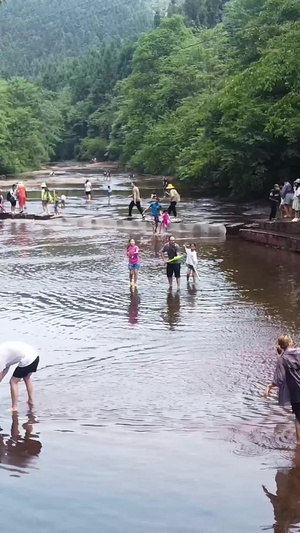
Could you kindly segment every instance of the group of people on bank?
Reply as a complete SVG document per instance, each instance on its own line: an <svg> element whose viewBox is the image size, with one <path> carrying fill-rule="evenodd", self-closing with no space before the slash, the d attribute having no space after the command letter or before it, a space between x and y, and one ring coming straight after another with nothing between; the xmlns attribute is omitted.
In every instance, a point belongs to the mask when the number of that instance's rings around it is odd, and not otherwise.
<svg viewBox="0 0 300 533"><path fill-rule="evenodd" d="M289 180L284 180L284 184L281 188L279 184L275 184L269 195L270 209L271 207L269 219L271 221L275 221L277 214L278 209L280 210L283 218L288 218L292 219L292 222L297 222L300 217L300 177L294 181L293 185Z"/></svg>

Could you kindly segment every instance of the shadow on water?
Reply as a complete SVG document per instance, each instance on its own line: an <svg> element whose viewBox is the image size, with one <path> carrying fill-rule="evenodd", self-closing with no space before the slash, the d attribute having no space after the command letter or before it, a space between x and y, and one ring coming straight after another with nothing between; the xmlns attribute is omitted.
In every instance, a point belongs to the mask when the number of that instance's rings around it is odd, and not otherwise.
<svg viewBox="0 0 300 533"><path fill-rule="evenodd" d="M0 468L11 471L11 477L20 477L20 475L27 473L27 468L34 468L42 448L42 444L39 440L39 435L34 432L34 425L38 422L32 412L27 415L28 420L22 425L22 429L20 430L18 414L13 412L12 419L11 430L10 435L0 432Z"/></svg>
<svg viewBox="0 0 300 533"><path fill-rule="evenodd" d="M292 531L299 531L299 529L294 529L300 522L300 448L298 445L293 461L292 467L279 468L275 476L276 490L276 494L271 493L264 485L263 490L273 507L275 522L273 526L274 533L289 533Z"/></svg>

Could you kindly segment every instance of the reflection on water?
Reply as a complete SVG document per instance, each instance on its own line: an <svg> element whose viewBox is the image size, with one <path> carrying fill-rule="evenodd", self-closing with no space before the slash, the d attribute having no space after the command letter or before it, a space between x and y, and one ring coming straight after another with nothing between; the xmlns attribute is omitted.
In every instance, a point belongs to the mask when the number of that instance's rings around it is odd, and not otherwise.
<svg viewBox="0 0 300 533"><path fill-rule="evenodd" d="M139 317L139 309L141 301L137 288L130 287L130 303L128 309L128 319L130 324L134 325L138 323Z"/></svg>
<svg viewBox="0 0 300 533"><path fill-rule="evenodd" d="M280 468L277 472L275 477L276 489L276 494L271 493L264 485L263 488L264 492L270 501L273 507L275 523L273 527L274 529L274 533L289 533L292 531L299 531L299 529L294 527L300 523L300 448L298 445L293 461L293 465L290 467Z"/></svg>
<svg viewBox="0 0 300 533"><path fill-rule="evenodd" d="M180 317L180 292L178 291L174 293L169 290L166 301L166 309L162 311L162 316L164 320L170 329L174 331L176 327L179 323Z"/></svg>
<svg viewBox="0 0 300 533"><path fill-rule="evenodd" d="M35 415L29 412L27 421L20 426L18 415L17 413L13 413L12 418L11 431L10 436L0 432L0 467L10 471L15 477L19 476L24 473L30 468L36 467L37 459L41 451L42 445L39 439L39 435L34 432L34 426L37 422Z"/></svg>

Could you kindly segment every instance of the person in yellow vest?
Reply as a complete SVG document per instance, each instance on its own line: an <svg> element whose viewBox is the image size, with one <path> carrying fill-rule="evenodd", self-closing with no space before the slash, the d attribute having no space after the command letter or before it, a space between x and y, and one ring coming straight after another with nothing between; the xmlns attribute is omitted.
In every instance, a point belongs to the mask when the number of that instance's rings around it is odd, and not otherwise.
<svg viewBox="0 0 300 533"><path fill-rule="evenodd" d="M50 192L45 182L41 184L41 199L42 203L43 211L45 214L50 214L48 206L49 202L52 202L53 200Z"/></svg>
<svg viewBox="0 0 300 533"><path fill-rule="evenodd" d="M173 214L175 218L176 216L177 218L177 213L176 206L179 201L180 203L180 196L179 194L172 184L169 184L166 188L166 190L168 194L170 197L170 204L168 209L168 213L169 215Z"/></svg>

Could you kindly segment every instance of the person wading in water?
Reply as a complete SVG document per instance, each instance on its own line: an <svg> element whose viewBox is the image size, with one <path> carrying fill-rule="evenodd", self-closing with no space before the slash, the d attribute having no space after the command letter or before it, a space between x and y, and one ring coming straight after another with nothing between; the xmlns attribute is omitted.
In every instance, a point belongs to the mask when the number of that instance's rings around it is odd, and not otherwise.
<svg viewBox="0 0 300 533"><path fill-rule="evenodd" d="M181 265L180 260L173 260L177 257L180 257L180 251L179 247L175 242L174 236L170 236L167 244L165 244L161 251L162 258L167 264L166 272L169 284L169 289L172 290L173 276L174 275L176 279L177 285L177 289L180 290L180 275Z"/></svg>
<svg viewBox="0 0 300 533"><path fill-rule="evenodd" d="M37 369L39 362L39 358L38 354L34 348L27 344L22 342L6 342L0 345L0 383L6 375L10 367L16 364L18 364L10 381L12 404L12 410L17 412L18 396L18 385L20 380L23 379L28 393L28 403L30 407L33 407L33 388L31 378L31 374L37 371Z"/></svg>
<svg viewBox="0 0 300 533"><path fill-rule="evenodd" d="M273 381L267 387L265 393L265 397L269 396L272 389L275 387L279 387L279 405L291 405L293 413L295 414L295 421L297 444L300 445L300 349L295 348L292 340L290 336L287 335L279 337L277 347L277 353L280 355L277 361Z"/></svg>
<svg viewBox="0 0 300 533"><path fill-rule="evenodd" d="M137 185L136 181L132 181L132 194L129 196L133 198L129 205L129 210L128 217L131 218L132 216L132 210L135 205L142 216L144 220L145 216L143 213L143 210L141 206L141 201L139 189Z"/></svg>
<svg viewBox="0 0 300 533"><path fill-rule="evenodd" d="M175 218L177 217L177 213L176 206L179 201L180 203L180 196L179 194L172 184L169 184L166 189L166 192L169 194L170 198L170 204L168 210L168 214L171 215L173 214Z"/></svg>
<svg viewBox="0 0 300 533"><path fill-rule="evenodd" d="M53 201L51 194L45 182L41 184L41 199L42 203L43 211L45 214L50 214L48 206L50 204L48 203Z"/></svg>

